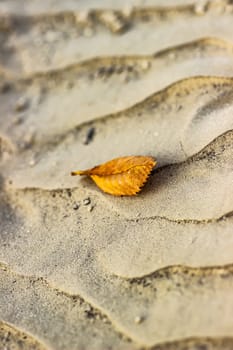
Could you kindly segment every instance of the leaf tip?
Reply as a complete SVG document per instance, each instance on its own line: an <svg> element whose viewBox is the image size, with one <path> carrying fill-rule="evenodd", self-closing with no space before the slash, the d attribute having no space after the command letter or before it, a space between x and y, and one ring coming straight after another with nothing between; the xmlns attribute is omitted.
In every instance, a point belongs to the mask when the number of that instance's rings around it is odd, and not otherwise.
<svg viewBox="0 0 233 350"><path fill-rule="evenodd" d="M84 173L81 171L72 171L70 174L72 176L81 175Z"/></svg>

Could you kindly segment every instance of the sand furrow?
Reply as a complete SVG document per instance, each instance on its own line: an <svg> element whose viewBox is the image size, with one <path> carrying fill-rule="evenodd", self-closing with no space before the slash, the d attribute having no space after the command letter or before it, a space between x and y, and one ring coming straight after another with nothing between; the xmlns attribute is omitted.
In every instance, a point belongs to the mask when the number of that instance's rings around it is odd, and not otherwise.
<svg viewBox="0 0 233 350"><path fill-rule="evenodd" d="M137 222L137 223L141 221L152 220L166 221L179 224L204 224L217 223L223 221L224 221L228 218L233 216L233 211L229 211L231 212L226 213L221 216L217 218L209 218L200 220L190 219L170 219L169 217L161 216L154 216L142 217L138 217L130 219L127 220L130 222Z"/></svg>
<svg viewBox="0 0 233 350"><path fill-rule="evenodd" d="M11 349L15 348L25 350L42 350L49 349L44 345L43 345L31 335L27 334L22 330L16 328L12 325L3 321L0 321L0 336L1 346L6 346L4 349L9 347Z"/></svg>
<svg viewBox="0 0 233 350"><path fill-rule="evenodd" d="M3 15L3 20L8 16L10 30L5 33L4 42L10 43L11 51L8 55L9 59L4 56L4 61L6 68L19 73L29 73L35 71L47 70L56 67L63 67L68 64L99 56L108 55L137 54L150 54L156 51L188 41L195 40L203 36L219 36L223 39L232 39L230 26L232 21L232 4L227 1L210 1L200 7L194 4L175 7L164 7L136 8L131 11L97 9L84 12L68 11L56 13L48 12L37 14L27 15L27 10L24 11L24 15ZM184 32L183 28L189 20L189 24ZM98 41L98 45L94 44Z"/></svg>
<svg viewBox="0 0 233 350"><path fill-rule="evenodd" d="M56 68L51 67L49 71L33 72L25 77L14 77L12 84L21 86L21 88L28 84L44 82L49 85L50 83L54 88L57 87L54 82L61 82L66 79L71 80L75 73L75 81L79 78L84 76L93 75L98 79L98 75L110 79L111 75L124 73L123 72L130 68L141 76L146 74L148 70L159 70L155 73L159 74L161 67L150 67L154 62L158 61L157 64L165 64L169 62L170 65L181 61L182 64L184 60L186 60L194 58L203 60L209 57L214 58L231 59L233 55L233 45L231 41L224 40L217 37L206 37L164 49L151 55L130 55L98 57L71 64L64 67ZM209 67L196 67L203 70L203 74L207 75L209 73L205 70ZM122 86L124 82L123 77L121 80ZM164 62L160 62L159 59L163 59ZM221 73L223 73L223 65ZM169 68L166 64L167 70Z"/></svg>
<svg viewBox="0 0 233 350"><path fill-rule="evenodd" d="M149 221L155 221L173 223L181 225L190 225L188 224L197 225L207 225L222 222L227 220L233 216L233 210L223 213L220 217L205 218L201 219L189 218L176 218L178 219L158 215L150 216L136 215L135 217L129 218L127 214L122 211L120 212L122 219L126 222L133 223L137 223ZM49 195L54 198L57 196L60 196L64 198L68 197L68 198L72 197L75 198L76 196L77 188L51 189L53 190L48 189L34 188L30 187L17 190L13 190L7 186L7 190L9 197L14 198L27 196L28 194L37 196L40 195L47 197L49 193ZM97 195L96 197L96 192L85 187L81 191L81 187L78 191L82 193L83 196L89 198L90 196L94 198L97 203L99 199ZM103 199L108 210L113 213L119 215L119 211L110 204L110 206L108 200ZM102 196L102 194L99 195Z"/></svg>
<svg viewBox="0 0 233 350"><path fill-rule="evenodd" d="M7 349L28 350L48 350L50 349L37 340L30 334L25 333L23 330L16 328L12 325L1 320L0 321L0 342L2 349Z"/></svg>
<svg viewBox="0 0 233 350"><path fill-rule="evenodd" d="M233 263L228 265L216 266L209 266L195 267L180 265L176 265L170 266L151 272L150 274L139 277L129 278L125 279L132 285L136 285L151 286L152 280L156 280L156 278L166 279L170 280L179 276L183 276L182 279L189 278L193 278L193 280L197 282L200 279L219 277L222 278L227 278L233 276Z"/></svg>
<svg viewBox="0 0 233 350"><path fill-rule="evenodd" d="M43 278L32 276L26 276L20 275L14 272L2 263L0 267L1 290L2 300L5 304L1 304L1 318L17 327L25 329L27 332L32 334L42 341L46 339L46 343L49 349L57 350L66 348L73 349L90 349L90 345L93 349L102 349L114 344L115 348L129 349L136 348L136 344L125 335L115 330L109 319L77 295L70 295L63 291L53 287ZM99 340L95 343L96 332L98 331ZM88 346L85 342L87 336L89 340ZM52 325L55 319L57 323L55 327ZM30 349L34 349L32 339ZM60 332L56 327L60 324ZM56 307L54 307L54 300L56 300ZM13 310L16 304L16 312ZM27 349L26 347L21 349Z"/></svg>
<svg viewBox="0 0 233 350"><path fill-rule="evenodd" d="M193 267L210 266L225 264L232 264L233 259L232 252L232 220L216 224L199 224L197 225L189 223L188 225L166 223L162 220L152 221L148 219L143 223L131 223L125 230L126 224L123 222L122 224L118 223L119 233L110 244L102 249L98 254L98 259L109 272L121 277L127 277L142 276L167 267L173 265L188 265ZM113 226L109 228L108 236L113 235L117 228ZM143 235L144 230L148 230L146 236ZM223 253L224 257L219 258ZM212 241L211 245L208 240ZM145 255L147 251L149 255Z"/></svg>
<svg viewBox="0 0 233 350"><path fill-rule="evenodd" d="M13 136L18 142L21 147L29 143L30 136L25 135L25 129L31 132L33 141L42 144L48 142L60 142L66 133L83 123L92 123L95 119L104 115L112 114L128 108L154 93L183 78L199 75L207 76L212 74L224 76L233 76L232 66L233 56L232 44L218 39L208 38L163 51L154 56L99 58L59 70L53 70L46 73L35 74L31 77L14 81L10 80L2 82L2 89L1 102L8 115L8 119L2 118L2 129L12 133L12 127L17 126L17 134ZM56 116L56 123L53 122Z"/></svg>
<svg viewBox="0 0 233 350"><path fill-rule="evenodd" d="M191 338L182 340L178 340L176 341L163 344L152 347L151 350L192 350L201 349L222 350L231 350L233 346L233 338L229 337L222 337L216 338L204 337L202 338Z"/></svg>
<svg viewBox="0 0 233 350"><path fill-rule="evenodd" d="M14 251L5 243L14 236L11 224L6 225L6 233L2 235L3 243L5 247L2 252L5 259L13 258L22 263L21 259L25 258L26 268L29 256L25 255L24 245L25 241L21 241L21 231L27 242L33 230L43 229L40 235L36 234L35 250L43 239L45 232L52 230L60 243L60 239L56 230L57 224L53 228L53 223L47 223L47 216L56 213L56 220L60 220L61 225L65 225L64 229L72 229L72 222L77 220L77 229L84 233L90 227L94 235L103 237L103 246L99 253L101 263L115 274L123 276L141 275L168 265L177 264L205 265L228 264L232 262L232 236L231 227L232 223L231 214L225 212L222 217L209 219L205 218L198 220L194 218L184 219L182 215L177 219L150 217L148 210L136 216L133 212L137 200L126 203L121 198L119 206L104 195L96 195L81 188L77 189L52 190L30 189L13 191L9 189L7 202L9 207L8 212L12 212L11 208L17 208L15 222L23 226L18 233L15 225L18 250ZM205 203L197 203L197 208L191 206L193 212L198 209L203 216L203 211L206 207ZM182 198L176 204L176 208L182 208L187 207L189 202L185 203ZM27 218L29 213L34 216L31 224L27 223ZM2 221L11 214L3 211ZM89 197L90 203L87 207L83 203ZM155 207L150 211L160 210L155 200ZM172 218L173 208L170 204L170 215ZM87 225L87 220L91 220L91 226ZM74 210L77 202L79 211ZM145 230L147 232L146 237L141 233ZM149 251L150 259L145 253ZM94 206L93 212L88 210ZM161 248L163 252L163 258L161 258ZM118 235L113 234L117 229ZM163 208L167 206L160 203ZM69 233L66 234L69 241ZM22 245L22 251L18 248ZM52 240L51 249L53 250ZM124 204L127 210L123 208ZM102 220L98 218L99 214ZM148 197L147 193L144 198ZM9 236L8 232L12 232Z"/></svg>
<svg viewBox="0 0 233 350"><path fill-rule="evenodd" d="M96 134L92 142L87 145L83 144L83 138L91 124L79 126L79 130L66 134L65 138L48 151L44 152L35 143L34 151L39 153L33 164L30 163L33 156L32 150L22 153L16 164L13 160L9 166L8 172L15 188L37 187L50 189L57 188L89 187L95 189L88 181L70 177L69 172L76 168L84 169L118 156L126 155L126 148L129 155L140 154L151 155L157 158L159 166L174 163L180 163L199 151L219 135L233 127L232 112L232 96L233 90L231 78L201 78L187 79L171 86L162 92L158 93L129 109L120 113L107 116L95 122ZM204 192L208 192L205 201L211 193L205 185L205 179L210 176L216 178L212 183L214 192L219 191L224 195L224 187L220 187L216 184L225 176L225 188L231 188L231 164L226 158L231 151L231 137L229 133L228 149L224 150L225 139L223 135L219 141L224 152L221 158L217 158L214 149L209 151L207 165L204 160L188 165L174 165L155 174L144 191L147 196L147 203L150 203L149 216L164 216L177 219L206 219L217 218L232 210L231 201L225 202L225 208L211 208L212 214L208 205L204 210L209 214L192 214L193 210L184 216L188 208L173 212L171 217L167 211L176 203L169 200L168 207L155 207L155 197L161 205L168 197L172 198L175 192L168 195L168 191L179 191L186 194L187 199L182 201L186 207L188 202L192 204L188 190L176 185L174 181L177 180L194 182L199 190L199 197L195 197L195 191L193 191L192 200L197 202L201 200L200 185ZM130 215L134 217L139 212L143 212L140 207L144 199L143 195L136 198ZM130 200L123 199L119 203L123 211L128 212L127 206ZM193 170L201 164L203 168L202 174ZM210 164L218 165L211 174L209 174ZM109 197L109 201L117 205L118 201ZM94 165L91 155L95 157ZM218 103L218 108L212 108ZM221 163L225 166L219 169ZM176 106L182 105L181 109Z"/></svg>
<svg viewBox="0 0 233 350"><path fill-rule="evenodd" d="M192 4L195 2L193 0L167 0L165 4L163 0L145 0L141 1L135 0L118 0L117 2L113 0L102 0L101 3L94 0L88 0L84 2L78 2L73 0L69 0L64 3L62 0L57 0L55 4L53 0L49 0L41 4L37 0L33 0L29 2L29 4L27 0L22 0L20 5L17 0L7 0L9 1L0 4L1 13L6 14L24 14L26 13L31 15L43 13L55 13L63 11L72 11L76 12L83 11L87 11L93 9L93 8L98 9L122 10L122 8L129 12L133 7L137 7L139 6L143 8L145 7L158 6L183 6L188 4ZM203 9L204 5L202 0L197 0L195 3L200 10Z"/></svg>
<svg viewBox="0 0 233 350"><path fill-rule="evenodd" d="M178 267L172 271L163 271L154 276L150 276L148 280L138 279L119 283L115 282L114 288L121 289L121 302L124 309L131 298L136 298L139 308L137 312L143 320L140 326L132 323L132 316L123 320L125 324L122 328L122 309L120 318L114 307L108 312L115 326L125 334L129 334L139 343L152 346L151 342L161 343L167 340L172 340L194 336L202 338L205 334L211 337L212 331L216 332L216 324L207 324L202 309L208 299L208 310L215 313L221 298L222 291L226 297L225 301L231 309L230 300L227 296L228 285L232 289L232 266L230 274L227 267L222 267L219 271L215 268L211 273L201 273L201 269L195 271ZM6 269L2 270L1 293L10 305L17 303L20 314L20 320L17 313L11 313L11 309L2 307L2 313L7 320L24 328L43 339L45 330L49 328L50 333L46 335L48 344L52 346L54 342L54 336L59 337L48 323L48 312L55 318L57 311L66 308L71 316L67 320L70 328L77 327L84 318L79 315L83 313L91 325L96 327L99 319L93 308L87 307L86 302L82 302L74 296L69 296L55 289L48 289L48 285L39 278L19 277ZM180 303L187 307L181 310L182 322L168 335L163 334L165 330L163 324L164 320L160 320L160 335L156 331L157 318L153 319L159 309L164 307L164 302L171 307L171 312L176 314ZM185 330L185 319L189 317L190 297L198 319L198 324L193 320L190 331ZM230 335L231 325L228 313L224 310L223 326L228 328L224 335ZM121 348L134 348L135 344L130 343L123 334ZM43 323L35 323L38 305L40 310L40 319L43 318ZM57 310L51 310L50 304L56 294ZM80 333L76 330L76 345L82 343ZM67 334L63 332L63 346L67 346ZM101 320L101 327L108 327L108 321ZM177 300L178 304L173 308L170 298ZM29 311L34 310L30 319L30 325L27 321ZM77 309L80 305L78 316L81 320L77 323ZM224 336L218 328L218 337ZM145 339L141 333L146 333L149 338ZM148 322L153 325L152 329L148 328ZM67 312L63 315L67 318ZM14 285L11 284L14 279Z"/></svg>
<svg viewBox="0 0 233 350"><path fill-rule="evenodd" d="M77 127L83 125L92 125L95 120L102 116L110 114L116 114L119 110L123 111L146 98L180 79L200 75L207 76L212 75L233 76L233 55L232 44L219 39L207 38L163 51L154 56L120 57L99 58L61 69L33 75L27 78L14 81L8 80L2 83L0 99L5 113L1 121L3 130L17 142L19 148L29 147L32 142L39 144L50 143L55 144L59 142L70 132ZM177 101L177 108L182 108L181 102ZM56 123L53 122L56 116Z"/></svg>
<svg viewBox="0 0 233 350"><path fill-rule="evenodd" d="M231 334L231 321L226 310L222 311L226 318L222 324L224 331L220 329L218 323L210 325L203 315L206 306L209 314L216 314L222 299L222 293L230 311L231 291L228 299L228 281L232 281L232 266L215 266L232 263L232 222L230 217L225 221L213 224L211 229L209 225L185 225L159 222L155 225L147 219L144 223L124 223L124 218L112 213L110 217L103 217L106 207L103 202L95 202L96 198L91 196L91 204L96 206L91 213L83 203L85 193L65 191L57 192L28 190L8 197L10 206L15 207L18 218L12 218L3 225L4 229L1 234L1 260L6 262L18 273L43 277L52 285L72 295L79 294L92 305L108 316L116 329L139 343L149 346L153 344L190 336L217 335L221 336ZM172 308L168 313L173 317L180 315L179 327L172 332L164 319L159 327L160 333L156 332L158 320L155 319L155 315L161 315L160 309L164 309L164 303ZM190 321L189 313L196 314L197 319L203 319L201 324L195 325L195 317L191 328L185 328L187 317ZM179 267L164 269L165 266L178 264L200 266L209 266L209 269L205 268L198 269ZM146 319L139 326L133 321L139 318ZM77 212L73 207L73 203L81 203ZM42 243L47 248L38 250ZM143 275L154 275L147 278ZM6 212L0 221L6 217ZM112 275L119 275L118 279ZM183 310L178 312L177 307ZM129 310L134 310L133 315Z"/></svg>
<svg viewBox="0 0 233 350"><path fill-rule="evenodd" d="M87 318L100 320L106 324L110 325L111 321L100 311L96 309L91 305L86 303L79 295L73 295L54 287L42 277L20 275L5 265L0 263L0 269L10 275L14 276L14 283L19 284L17 280L21 279L30 281L29 288L38 291L37 285L42 285L45 289L45 295L49 287L50 292L63 297L64 303L68 297L73 304L77 303L83 307ZM193 268L179 266L181 267L173 267L159 271L149 276L146 276L140 279L133 279L129 281L131 285L135 284L149 286L152 278L161 278L162 276L166 276L174 274L181 274L193 276L195 275L199 278L206 276L217 275L222 276L232 275L233 270L231 266L195 269ZM224 349L228 350L232 344L232 338L223 338L201 338L181 339L177 341L156 345L145 349L157 350L170 349L182 349L185 344L187 350L195 349L195 346L199 346L204 344L209 346L211 343L212 349ZM47 347L41 345L36 341L30 338L31 336L26 335L5 322L1 322L0 333L4 339L2 345L3 345L5 341L13 343L13 344L23 338L21 341L23 348L21 349L47 349ZM126 343L131 341L124 334L118 334ZM134 348L134 346L131 342L130 349ZM6 332L8 333L6 337Z"/></svg>

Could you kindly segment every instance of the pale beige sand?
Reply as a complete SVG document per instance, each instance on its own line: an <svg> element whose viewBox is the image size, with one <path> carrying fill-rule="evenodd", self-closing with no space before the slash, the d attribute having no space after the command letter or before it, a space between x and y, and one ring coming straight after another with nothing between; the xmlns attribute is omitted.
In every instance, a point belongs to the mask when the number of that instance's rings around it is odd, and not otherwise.
<svg viewBox="0 0 233 350"><path fill-rule="evenodd" d="M59 14L41 8L42 13L33 12L31 16L24 10L23 16L14 16L4 15L4 20L1 26L4 33L2 40L1 64L8 69L8 74L12 71L17 74L23 72L28 74L37 71L45 71L75 63L98 56L115 55L130 55L141 54L145 55L152 54L160 50L204 37L217 36L222 39L232 40L232 9L228 0L216 1L210 0L206 6L200 8L195 5L186 5L170 8L166 6L161 11L161 7L151 6L147 8L136 8L126 13L109 13L109 9L93 10L90 15L72 11L56 11Z"/></svg>
<svg viewBox="0 0 233 350"><path fill-rule="evenodd" d="M62 11L86 11L94 9L98 9L121 10L125 10L126 12L135 7L139 7L162 6L181 6L189 4L194 4L192 0L126 0L103 0L99 1L93 0L78 1L74 0L65 0L67 1L59 0L48 0L42 4L40 0L30 0L30 3L26 0L21 0L20 3L16 0L7 0L9 1L0 3L0 9L2 13L7 14L23 14L27 13L32 15L37 13L50 12L56 13ZM205 2L202 0L196 0L195 2L196 12L200 11L205 8Z"/></svg>
<svg viewBox="0 0 233 350"><path fill-rule="evenodd" d="M116 7L111 1L68 2L50 1L43 5L37 0L22 3L21 9L16 1L9 0L0 4L1 13L4 19L0 28L1 51L0 94L0 349L24 349L83 350L95 349L132 350L136 349L157 350L229 350L233 348L233 134L233 48L232 35L233 5L226 1L197 2L195 6L185 1L167 1L164 11L158 8L162 1L127 2L129 7L140 6L127 12L121 0ZM157 158L158 165L141 194L131 198L113 197L102 192L88 179L69 176L71 170L88 168L113 158L127 155L149 155ZM91 128L95 128L93 138L87 139ZM91 8L98 9L90 16L86 15ZM119 18L108 9L118 9Z"/></svg>

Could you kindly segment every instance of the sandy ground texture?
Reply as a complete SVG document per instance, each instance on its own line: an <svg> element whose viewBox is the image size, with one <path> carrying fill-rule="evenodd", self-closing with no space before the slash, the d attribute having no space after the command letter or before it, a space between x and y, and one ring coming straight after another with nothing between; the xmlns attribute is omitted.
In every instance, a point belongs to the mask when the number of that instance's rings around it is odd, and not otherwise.
<svg viewBox="0 0 233 350"><path fill-rule="evenodd" d="M8 0L0 2L0 273L0 350L108 350L233 350L233 40L233 3L229 0L198 1L172 0L84 1L66 0ZM72 170L89 168L113 158L128 155L145 155L157 157L158 165L142 192L134 197L115 197L102 193L91 180L69 176Z"/></svg>

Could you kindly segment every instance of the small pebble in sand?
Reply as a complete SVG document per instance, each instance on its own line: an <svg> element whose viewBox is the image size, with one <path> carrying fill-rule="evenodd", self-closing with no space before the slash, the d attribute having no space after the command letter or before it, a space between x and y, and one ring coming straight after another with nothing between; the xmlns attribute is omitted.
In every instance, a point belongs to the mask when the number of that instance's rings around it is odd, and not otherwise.
<svg viewBox="0 0 233 350"><path fill-rule="evenodd" d="M32 127L31 129L29 128L26 134L23 136L21 144L21 147L25 149L29 147L33 144L35 140L35 136L36 134L34 129Z"/></svg>
<svg viewBox="0 0 233 350"><path fill-rule="evenodd" d="M200 16L205 14L206 10L206 5L203 1L203 3L196 3L194 7L194 10L197 15L201 15Z"/></svg>
<svg viewBox="0 0 233 350"><path fill-rule="evenodd" d="M109 321L107 317L103 317L102 319L103 323L106 323L104 324L109 323Z"/></svg>
<svg viewBox="0 0 233 350"><path fill-rule="evenodd" d="M136 316L134 320L135 324L139 324L143 322L143 317L141 316Z"/></svg>
<svg viewBox="0 0 233 350"><path fill-rule="evenodd" d="M133 7L129 5L125 5L125 6L122 11L123 16L128 17L130 17L131 16L133 11Z"/></svg>
<svg viewBox="0 0 233 350"><path fill-rule="evenodd" d="M94 127L90 127L87 131L84 142L85 145L88 145L93 139L95 135L95 129Z"/></svg>
<svg viewBox="0 0 233 350"><path fill-rule="evenodd" d="M29 164L31 167L35 166L36 162L35 158L31 158L29 162Z"/></svg>
<svg viewBox="0 0 233 350"><path fill-rule="evenodd" d="M91 212L93 211L94 207L94 205L90 205L92 206L88 206L88 211Z"/></svg>
<svg viewBox="0 0 233 350"><path fill-rule="evenodd" d="M84 205L89 205L91 203L91 199L88 197L84 199L83 202Z"/></svg>
<svg viewBox="0 0 233 350"><path fill-rule="evenodd" d="M123 14L119 15L120 14L114 11L105 11L99 14L99 20L105 25L114 33L122 33L127 29L128 25L128 23L126 19Z"/></svg>
<svg viewBox="0 0 233 350"><path fill-rule="evenodd" d="M12 120L12 124L14 125L18 125L22 124L24 120L24 116L20 115L15 116Z"/></svg>
<svg viewBox="0 0 233 350"><path fill-rule="evenodd" d="M168 58L171 60L173 60L177 57L176 56L175 52L172 52L172 51L168 54Z"/></svg>
<svg viewBox="0 0 233 350"><path fill-rule="evenodd" d="M149 61L145 60L143 60L140 64L142 70L146 70L150 68L151 64Z"/></svg>
<svg viewBox="0 0 233 350"><path fill-rule="evenodd" d="M87 304L84 311L86 313L90 313L92 310L91 306L88 304Z"/></svg>
<svg viewBox="0 0 233 350"><path fill-rule="evenodd" d="M12 86L11 85L10 83L6 82L4 82L0 87L0 92L2 93L6 93L10 91Z"/></svg>
<svg viewBox="0 0 233 350"><path fill-rule="evenodd" d="M74 211L75 210L78 210L80 206L78 203L75 203L73 206Z"/></svg>
<svg viewBox="0 0 233 350"><path fill-rule="evenodd" d="M20 97L17 101L15 106L15 110L18 112L24 111L28 106L28 102L27 98L24 97Z"/></svg>
<svg viewBox="0 0 233 350"><path fill-rule="evenodd" d="M88 23L90 15L89 11L85 11L85 10L83 11L79 11L79 12L75 14L76 22L79 23Z"/></svg>

